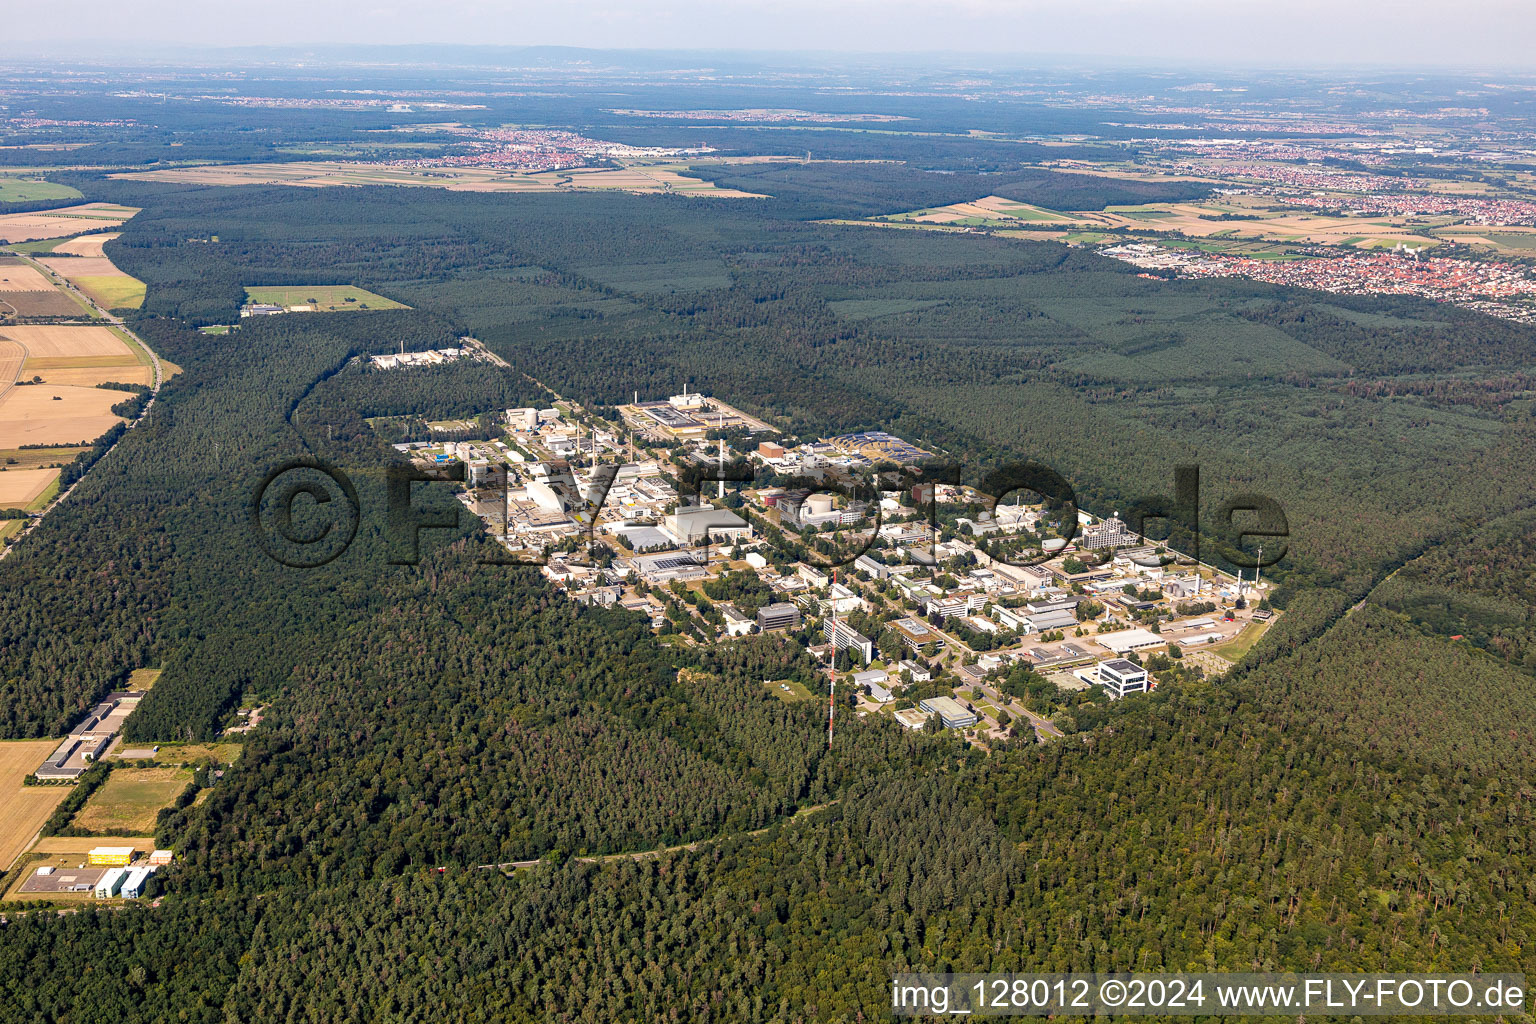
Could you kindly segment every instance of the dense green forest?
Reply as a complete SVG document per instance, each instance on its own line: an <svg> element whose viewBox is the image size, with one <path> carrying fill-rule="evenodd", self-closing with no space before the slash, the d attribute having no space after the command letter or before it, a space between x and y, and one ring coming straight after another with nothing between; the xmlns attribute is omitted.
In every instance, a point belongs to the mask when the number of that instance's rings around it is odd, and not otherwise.
<svg viewBox="0 0 1536 1024"><path fill-rule="evenodd" d="M796 433L882 428L914 437L964 462L975 480L996 464L1035 458L1068 478L1084 506L1101 513L1171 490L1174 465L1200 464L1206 557L1221 557L1227 526L1216 514L1227 497L1253 491L1285 498L1291 556L1275 570L1310 582L1360 585L1417 554L1458 522L1490 519L1524 506L1536 427L1521 401L1533 343L1528 327L1418 300L1314 295L1240 281L1153 282L1135 276L1123 265L1059 245L977 237L940 237L815 223L812 217L982 194L995 185L879 165L841 168L862 187L835 193L836 177L820 166L766 165L778 191L772 208L755 199L687 204L663 196L479 197L417 191L402 205L385 188L314 193L294 189L191 190L113 182L112 195L147 206L110 251L151 285L146 309L161 315L227 322L246 282L353 280L443 317L564 394L597 404L674 391L685 380L781 421ZM1426 472L1425 460L1459 461L1464 473ZM215 232L221 243L186 243Z"/></svg>
<svg viewBox="0 0 1536 1024"><path fill-rule="evenodd" d="M269 715L207 797L162 816L156 840L180 854L159 879L160 904L74 914L9 913L0 933L0 1017L21 1020L867 1020L883 1015L889 975L903 969L1536 969L1536 851L1533 847L1529 557L1536 425L1523 402L1535 338L1531 328L1409 300L1346 299L1235 281L1151 282L1091 253L1053 244L832 226L819 219L984 195L996 183L901 169L763 167L770 202L650 196L481 196L422 190L203 189L81 177L88 195L144 207L107 252L150 288L135 330L181 368L149 414L0 568L0 726L7 737L55 735L135 666L166 669L128 725L132 740L211 739L242 699L267 701ZM1072 736L978 753L955 740L852 719L828 753L820 707L779 703L761 681L810 676L805 656L771 636L708 651L662 646L637 615L572 605L531 570L481 566L474 523L427 536L420 566L388 563L382 473L393 454L363 417L460 415L537 398L527 374L574 399L605 404L690 383L803 433L886 428L961 461L972 481L996 465L1033 457L1061 471L1093 512L1172 490L1174 465L1199 463L1209 557L1216 557L1222 499L1255 490L1281 499L1292 528L1277 601L1289 611L1229 681L1169 684L1149 698L1073 710ZM359 537L339 559L313 570L278 566L252 543L245 510L264 473L297 457L341 466L359 490ZM230 321L246 284L356 283L414 309L276 318L205 336L195 325ZM472 333L513 365L370 373L358 355L452 344ZM651 858L590 858L682 846ZM541 860L505 875L488 864Z"/></svg>
<svg viewBox="0 0 1536 1024"><path fill-rule="evenodd" d="M1528 676L1494 666L1481 669L1382 610L1364 610L1333 629L1311 660L1281 659L1227 686L1201 684L1084 718L1081 740L910 766L848 789L839 802L806 818L649 860L588 864L555 856L512 877L455 865L439 875L423 860L372 861L369 838L406 821L366 773L351 790L314 789L301 820L310 833L273 848L287 815L270 799L241 817L270 824L229 851L211 876L208 852L180 868L159 908L13 919L0 950L5 1005L47 1018L315 1019L420 1021L518 1019L854 1020L881 1017L890 973L912 967L932 970L1433 969L1528 969L1536 906L1528 734L1490 751L1423 746L1411 731L1361 735L1318 709L1358 707L1364 721L1436 694L1423 681L1483 672L1476 696L1435 723L1442 740L1488 731L1510 713L1530 721L1536 690ZM327 848L356 837L361 845L350 869L304 856L308 842ZM265 744L302 743L303 728L285 720ZM76 973L110 955L118 971ZM421 827L412 838L433 845L438 830ZM209 817L221 819L235 801L225 796ZM1355 686L1368 662L1377 686Z"/></svg>

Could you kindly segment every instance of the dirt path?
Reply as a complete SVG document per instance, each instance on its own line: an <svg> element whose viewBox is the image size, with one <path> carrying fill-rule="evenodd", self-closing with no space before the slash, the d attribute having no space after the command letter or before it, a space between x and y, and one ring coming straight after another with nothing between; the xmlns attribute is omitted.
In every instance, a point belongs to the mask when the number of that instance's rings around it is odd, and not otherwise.
<svg viewBox="0 0 1536 1024"><path fill-rule="evenodd" d="M611 863L626 860L637 861L655 858L669 854L686 851L690 852L735 836L760 836L775 828L811 815L840 803L841 798L800 809L788 819L757 829L741 833L731 833L690 842L651 850L592 856L583 856L574 858L577 862L591 864ZM541 859L519 861L477 865L477 869L509 871L537 866Z"/></svg>
<svg viewBox="0 0 1536 1024"><path fill-rule="evenodd" d="M29 351L23 343L7 338L0 338L0 399L4 398L14 387Z"/></svg>

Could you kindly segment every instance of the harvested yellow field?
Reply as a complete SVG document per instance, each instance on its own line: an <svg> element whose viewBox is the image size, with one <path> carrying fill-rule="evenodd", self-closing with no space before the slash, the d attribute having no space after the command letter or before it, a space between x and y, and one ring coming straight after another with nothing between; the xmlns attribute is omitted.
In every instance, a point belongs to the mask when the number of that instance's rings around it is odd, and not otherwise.
<svg viewBox="0 0 1536 1024"><path fill-rule="evenodd" d="M0 395L4 394L16 380L21 370L27 354L26 348L17 342L0 336Z"/></svg>
<svg viewBox="0 0 1536 1024"><path fill-rule="evenodd" d="M24 786L21 780L37 768L58 745L58 739L0 741L0 870L8 869L17 856L25 851L48 818L68 794L71 786Z"/></svg>
<svg viewBox="0 0 1536 1024"><path fill-rule="evenodd" d="M44 468L24 469L6 468L5 472L0 472L0 508L25 507L42 494L59 474L59 470Z"/></svg>
<svg viewBox="0 0 1536 1024"><path fill-rule="evenodd" d="M1400 244L1429 248L1441 241L1419 225L1409 226L1405 218L1340 216L1269 208L1266 200L1234 197L1217 202L1179 202L1107 207L1104 211L1057 212L992 196L973 201L879 218L882 222L921 225L934 229L970 227L1097 230L1114 229L1150 234L1178 234L1188 237L1349 246L1366 249L1391 247ZM1055 237L1042 230L1022 237Z"/></svg>
<svg viewBox="0 0 1536 1024"><path fill-rule="evenodd" d="M100 257L104 255L103 247L106 242L120 237L119 231L86 235L63 242L53 247L52 252L58 255L69 255L89 257Z"/></svg>
<svg viewBox="0 0 1536 1024"><path fill-rule="evenodd" d="M1059 223L1065 226L1073 224L1077 214L1066 214L996 196L987 196L971 202L961 203L895 216L892 220L927 224L986 225L1008 224L1015 221L1038 223Z"/></svg>
<svg viewBox="0 0 1536 1024"><path fill-rule="evenodd" d="M40 375L44 384L90 387L105 383L138 384L148 386L153 383L153 372L150 367L136 361L131 365L99 365L70 367L34 368L29 363L27 379Z"/></svg>
<svg viewBox="0 0 1536 1024"><path fill-rule="evenodd" d="M47 277L32 267L24 264L8 264L0 263L0 292L41 291L53 290L54 285Z"/></svg>
<svg viewBox="0 0 1536 1024"><path fill-rule="evenodd" d="M14 386L0 403L0 449L30 444L80 444L89 443L123 420L111 412L111 406L133 396L128 392L90 387L43 385Z"/></svg>
<svg viewBox="0 0 1536 1024"><path fill-rule="evenodd" d="M34 360L91 358L100 360L125 357L137 363L137 358L124 340L109 328L104 326L17 325L0 328L0 337L21 343L26 348L29 358Z"/></svg>
<svg viewBox="0 0 1536 1024"><path fill-rule="evenodd" d="M121 222L138 211L101 203L93 203L40 213L20 213L0 215L0 243L9 243L74 236L87 231L120 226Z"/></svg>
<svg viewBox="0 0 1536 1024"><path fill-rule="evenodd" d="M123 274L106 256L95 256L76 256L42 257L38 261L60 275L70 279L87 276L110 276Z"/></svg>

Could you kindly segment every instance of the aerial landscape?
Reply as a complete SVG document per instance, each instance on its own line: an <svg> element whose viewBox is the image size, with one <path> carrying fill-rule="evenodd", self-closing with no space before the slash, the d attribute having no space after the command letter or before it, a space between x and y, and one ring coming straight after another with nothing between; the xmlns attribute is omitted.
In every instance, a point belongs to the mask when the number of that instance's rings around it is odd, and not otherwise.
<svg viewBox="0 0 1536 1024"><path fill-rule="evenodd" d="M960 4L952 17L900 2L857 38L860 4L741 10L741 27L703 26L691 0L645 23L591 0L562 15L278 6L303 35L155 0L117 40L71 39L37 11L0 42L0 1022L872 1021L901 1017L1446 1017L1531 1021L1522 993L1536 960L1536 71L1525 65L1536 14L1489 2L1440 35L1416 4L1380 38L1340 11L1331 42L1303 55L1291 43L1327 8L1263 3L1237 14L1161 0L1092 38L1076 10L1025 16L1005 5ZM1403 980L1451 997L1410 1001Z"/></svg>

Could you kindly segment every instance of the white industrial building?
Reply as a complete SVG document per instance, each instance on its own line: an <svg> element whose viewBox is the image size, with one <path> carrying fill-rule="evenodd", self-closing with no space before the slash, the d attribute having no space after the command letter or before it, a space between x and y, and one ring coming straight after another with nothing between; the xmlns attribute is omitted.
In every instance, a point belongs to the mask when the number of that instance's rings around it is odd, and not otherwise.
<svg viewBox="0 0 1536 1024"><path fill-rule="evenodd" d="M1138 628L1098 635L1093 638L1095 642L1121 656L1131 652L1166 645L1170 640L1144 629Z"/></svg>

